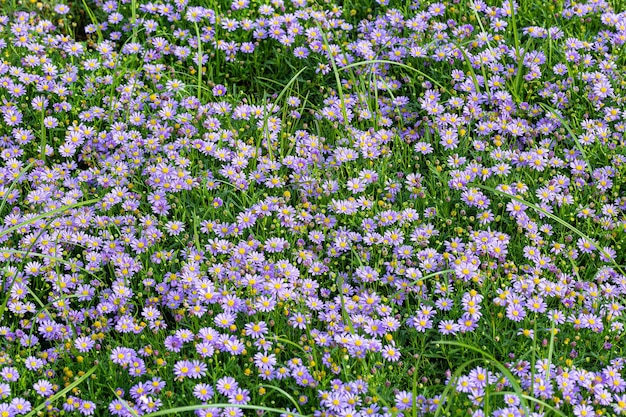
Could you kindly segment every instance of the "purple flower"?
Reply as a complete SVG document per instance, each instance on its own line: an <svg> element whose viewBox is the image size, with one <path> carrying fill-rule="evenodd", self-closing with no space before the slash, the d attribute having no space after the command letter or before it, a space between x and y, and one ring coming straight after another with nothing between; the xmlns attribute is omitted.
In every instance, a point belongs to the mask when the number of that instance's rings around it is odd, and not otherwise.
<svg viewBox="0 0 626 417"><path fill-rule="evenodd" d="M10 404L3 403L1 404L0 405L0 416L7 417L13 417L17 415L17 411L14 406Z"/></svg>
<svg viewBox="0 0 626 417"><path fill-rule="evenodd" d="M33 390L39 395L43 397L50 397L54 393L53 386L49 381L45 380L40 380L33 385ZM10 395L10 391L8 391L7 395ZM3 394L7 391L3 390Z"/></svg>
<svg viewBox="0 0 626 417"><path fill-rule="evenodd" d="M577 242L577 247L579 248L581 252L586 253L592 253L595 249L596 251L596 246L588 240L584 238L580 238Z"/></svg>
<svg viewBox="0 0 626 417"><path fill-rule="evenodd" d="M11 399L11 405L16 411L18 413L22 415L26 414L31 411L32 407L30 402L22 398L18 397Z"/></svg>
<svg viewBox="0 0 626 417"><path fill-rule="evenodd" d="M196 385L195 385L193 393L193 395L202 401L207 401L211 399L214 395L214 391L212 387L212 386L209 385L204 383L200 383Z"/></svg>
<svg viewBox="0 0 626 417"><path fill-rule="evenodd" d="M254 362L257 367L261 369L273 369L277 362L275 354L269 354L261 352L257 352L254 357Z"/></svg>
<svg viewBox="0 0 626 417"><path fill-rule="evenodd" d="M439 323L438 327L441 334L446 335L454 335L460 330L459 325L452 320L443 320Z"/></svg>
<svg viewBox="0 0 626 417"><path fill-rule="evenodd" d="M257 323L250 322L245 325L246 335L247 335L254 339L257 339L265 335L268 331L268 327L264 321L261 321Z"/></svg>
<svg viewBox="0 0 626 417"><path fill-rule="evenodd" d="M428 329L432 328L432 322L429 317L426 317L420 314L416 316L412 317L407 320L407 324L415 329L420 332L424 332Z"/></svg>
<svg viewBox="0 0 626 417"><path fill-rule="evenodd" d="M95 341L93 341L90 337L84 336L80 337L79 337L75 340L74 345L77 350L82 353L90 351L95 345Z"/></svg>
<svg viewBox="0 0 626 417"><path fill-rule="evenodd" d="M224 350L232 355L239 355L243 353L245 346L240 340L233 336L223 341L222 345Z"/></svg>
<svg viewBox="0 0 626 417"><path fill-rule="evenodd" d="M516 322L522 321L526 315L526 312L522 306L517 304L515 304L511 303L507 305L506 314L509 319Z"/></svg>
<svg viewBox="0 0 626 417"><path fill-rule="evenodd" d="M8 383L0 383L0 398L5 399L3 398L11 397L11 389ZM48 389L48 385L47 384L41 387L41 389ZM38 394L43 395L45 395L44 394L38 391ZM51 384L50 386L50 390L52 388ZM39 382L36 384L35 385L39 384ZM48 396L50 395L46 395L44 396ZM51 396L51 391L50 394Z"/></svg>
<svg viewBox="0 0 626 417"><path fill-rule="evenodd" d="M223 395L227 396L231 394L240 387L237 382L234 378L227 376L220 378L217 382L216 387L218 392Z"/></svg>
<svg viewBox="0 0 626 417"><path fill-rule="evenodd" d="M382 355L382 357L386 360L390 362L395 362L399 360L401 356L400 352L393 343L392 345L388 345L383 347L381 351Z"/></svg>
<svg viewBox="0 0 626 417"><path fill-rule="evenodd" d="M213 95L216 97L224 96L226 93L227 91L225 86L217 84L219 85L214 86L212 90Z"/></svg>
<svg viewBox="0 0 626 417"><path fill-rule="evenodd" d="M130 375L135 377L143 375L146 373L146 369L144 360L140 358L135 357L130 363L129 369L129 373Z"/></svg>
<svg viewBox="0 0 626 417"><path fill-rule="evenodd" d="M178 352L182 349L183 343L181 339L174 335L171 335L166 337L164 342L165 348L169 351L174 352Z"/></svg>
<svg viewBox="0 0 626 417"><path fill-rule="evenodd" d="M14 382L18 380L20 376L20 375L17 369L13 367L4 367L0 372L0 377L2 377L5 381L10 382Z"/></svg>
<svg viewBox="0 0 626 417"><path fill-rule="evenodd" d="M136 355L136 353L133 349L122 347L117 347L112 350L110 356L110 360L114 363L124 366L128 365L133 359Z"/></svg>
<svg viewBox="0 0 626 417"><path fill-rule="evenodd" d="M450 311L452 308L454 303L452 299L446 298L441 298L439 299L438 299L436 303L435 302L437 308L442 311Z"/></svg>
<svg viewBox="0 0 626 417"><path fill-rule="evenodd" d="M182 360L177 362L174 367L174 371L175 379L180 381L186 378L199 378L202 372L199 363L197 368L201 371L196 371L195 364L190 361L186 360ZM205 369L206 371L206 364Z"/></svg>
<svg viewBox="0 0 626 417"><path fill-rule="evenodd" d="M96 404L90 401L82 400L79 405L78 409L81 414L87 416L93 415L96 410Z"/></svg>
<svg viewBox="0 0 626 417"><path fill-rule="evenodd" d="M244 412L241 408L231 407L227 407L225 408L224 408L221 414L221 417L242 417L244 416Z"/></svg>
<svg viewBox="0 0 626 417"><path fill-rule="evenodd" d="M465 313L458 321L459 328L462 333L470 332L475 330L478 326L478 319L472 317L472 315Z"/></svg>
<svg viewBox="0 0 626 417"><path fill-rule="evenodd" d="M229 403L236 404L247 404L250 400L250 393L247 389L238 388L234 390L228 395L229 401Z"/></svg>
<svg viewBox="0 0 626 417"><path fill-rule="evenodd" d="M411 392L407 391L399 391L395 396L395 403L396 407L400 410L406 410L411 408L413 403L413 396Z"/></svg>

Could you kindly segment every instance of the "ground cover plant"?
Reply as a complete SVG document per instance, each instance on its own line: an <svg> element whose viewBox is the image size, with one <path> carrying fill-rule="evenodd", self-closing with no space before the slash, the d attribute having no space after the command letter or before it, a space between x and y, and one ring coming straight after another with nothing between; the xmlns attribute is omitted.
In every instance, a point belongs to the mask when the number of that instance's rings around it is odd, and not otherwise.
<svg viewBox="0 0 626 417"><path fill-rule="evenodd" d="M626 208L625 10L623 0L426 1L218 0L88 0L72 1L2 0L0 7L0 283L0 416L157 416L161 415L321 417L514 416L602 416L626 414L624 343Z"/></svg>

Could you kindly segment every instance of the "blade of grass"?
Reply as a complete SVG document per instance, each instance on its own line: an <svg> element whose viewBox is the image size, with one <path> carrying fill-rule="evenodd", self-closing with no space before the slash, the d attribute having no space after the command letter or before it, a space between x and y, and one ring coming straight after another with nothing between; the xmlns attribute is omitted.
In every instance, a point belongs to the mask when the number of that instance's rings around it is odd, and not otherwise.
<svg viewBox="0 0 626 417"><path fill-rule="evenodd" d="M447 270L438 271L428 274L418 278L413 282L417 282L426 279L434 277L448 273L451 273L455 271L452 269L445 269Z"/></svg>
<svg viewBox="0 0 626 417"><path fill-rule="evenodd" d="M448 408L452 406L452 402L446 400L452 390L456 391L455 384L458 378L466 368L470 365L475 362L482 361L482 359L475 358L477 359L472 359L465 362L459 366L451 377L449 381L441 395L441 400L438 405L433 416L437 417L443 412L448 416ZM445 410L443 407L445 402L446 404Z"/></svg>
<svg viewBox="0 0 626 417"><path fill-rule="evenodd" d="M587 240L601 253L608 259L612 257L603 249L600 246L596 241L572 225L553 214L548 212L540 207L517 196L506 193L488 186L477 184L471 184L472 186L486 190L507 197L524 204L533 209L556 221L570 230L582 238ZM620 266L612 259L611 262L623 275L625 273Z"/></svg>
<svg viewBox="0 0 626 417"><path fill-rule="evenodd" d="M17 184L18 182L26 173L36 162L37 161L33 161L30 163L22 169L15 180L12 181L10 186L8 190L6 192L4 196L9 195L14 188ZM6 197L5 197L0 204L0 214L1 214L6 203Z"/></svg>
<svg viewBox="0 0 626 417"><path fill-rule="evenodd" d="M348 123L347 116L347 112L346 108L345 99L337 65L336 64L334 57L330 50L330 46L328 40L325 30L323 30L319 24L316 24L322 35L324 45L328 51L328 56L331 62L331 64L340 99L343 119L343 123L347 125Z"/></svg>
<svg viewBox="0 0 626 417"><path fill-rule="evenodd" d="M31 410L25 417L33 417L37 415L43 409L49 404L53 403L60 398L72 390L93 374L98 367L98 365L94 365L94 366L78 379L51 397L47 399L41 404Z"/></svg>
<svg viewBox="0 0 626 417"><path fill-rule="evenodd" d="M548 352L548 359L547 357L548 362L547 364L548 368L546 372L546 381L550 381L550 370L552 362L552 357L554 353L554 346L555 338L557 331L557 329L555 325L554 320L551 320L550 337ZM547 407L551 407L547 404L542 404L541 407L540 413L543 413L543 409L547 406Z"/></svg>
<svg viewBox="0 0 626 417"><path fill-rule="evenodd" d="M113 392L115 396L130 414L134 417L139 417L139 415L134 409L129 406L128 402L119 396L116 390L109 386L109 387Z"/></svg>
<svg viewBox="0 0 626 417"><path fill-rule="evenodd" d="M515 57L518 61L518 65L516 77L513 92L515 96L519 101L520 97L520 89L522 85L522 76L523 62L526 52L525 48L522 55L520 56L521 43L519 37L517 28L516 15L514 8L514 3L511 1L509 1L510 13L510 18L511 24L514 40L514 45Z"/></svg>
<svg viewBox="0 0 626 417"><path fill-rule="evenodd" d="M356 67L379 63L386 64L394 65L402 68L410 70L422 76L430 81L441 89L449 94L451 94L449 90L441 84L438 81L427 74L412 67L408 65L398 62L388 60L380 59L372 59L374 60L369 60L352 63L342 67L341 70L345 70Z"/></svg>
<svg viewBox="0 0 626 417"><path fill-rule="evenodd" d="M302 346L299 345L287 339L283 338L279 336L272 336L271 338L278 341L288 344L297 348L305 353L307 353Z"/></svg>
<svg viewBox="0 0 626 417"><path fill-rule="evenodd" d="M194 26L196 34L197 42L198 46L197 47L197 52L198 56L197 61L198 70L197 79L197 99L201 99L202 76L203 58L202 42L199 28L198 24L194 20Z"/></svg>
<svg viewBox="0 0 626 417"><path fill-rule="evenodd" d="M543 408L547 408L553 413L562 417L568 417L563 412L540 399L530 396L526 394L521 394L520 397L526 400L534 403L539 405ZM497 391L488 393L490 396L513 395L519 395L517 393L510 391Z"/></svg>
<svg viewBox="0 0 626 417"><path fill-rule="evenodd" d="M262 384L259 384L259 386L265 388L277 391L283 395L289 400L293 403L299 413L302 414L302 411L297 401L288 393L279 387Z"/></svg>
<svg viewBox="0 0 626 417"><path fill-rule="evenodd" d="M236 405L232 404L217 403L213 404L206 404L187 406L173 408L142 415L145 417L154 417L163 416L171 414L176 414L211 408L236 408L261 411L273 413L285 414L294 417L309 417L299 413L291 412L287 410L276 408L245 404L240 404Z"/></svg>
<svg viewBox="0 0 626 417"><path fill-rule="evenodd" d="M520 385L508 368L501 363L494 357L481 349L462 342L440 340L431 343L437 344L441 344L460 347L464 349L470 350L480 354L492 364L499 369L503 376L508 380L517 396L521 399L528 400L523 397L524 392ZM523 401L523 406L527 415L529 415L529 406L527 402Z"/></svg>
<svg viewBox="0 0 626 417"><path fill-rule="evenodd" d="M96 28L96 29L98 36L98 41L99 43L103 42L104 38L101 31L99 23L90 7L87 4L86 0L82 0L83 5L84 9L87 13L92 23Z"/></svg>
<svg viewBox="0 0 626 417"><path fill-rule="evenodd" d="M590 175L592 174L591 167L588 158L584 149L578 140L576 136L568 122L559 114L557 112L554 108L544 103L540 103L540 105L545 111L550 113L554 115L562 124L570 135L576 147L581 153L586 163L587 161L587 169Z"/></svg>
<svg viewBox="0 0 626 417"><path fill-rule="evenodd" d="M88 200L78 203L63 206L45 213L36 216L28 220L29 221L22 222L9 228L5 229L0 232L0 238L5 236L18 229L26 225L32 224L37 221L63 212L73 208L76 208L91 204L100 201L99 197L98 199L94 199Z"/></svg>
<svg viewBox="0 0 626 417"><path fill-rule="evenodd" d="M301 69L286 83L274 102L279 102L293 84L297 79L308 67L305 66ZM267 126L267 120L269 116L269 111L264 111L263 129L263 133L265 133ZM271 145L268 139L268 151L270 158L274 159L273 158ZM259 144L257 142L257 148L260 148Z"/></svg>
<svg viewBox="0 0 626 417"><path fill-rule="evenodd" d="M452 42L457 48L461 53L468 68L473 82L476 94L480 94L480 88L477 77L471 62L466 52L462 46L456 42ZM486 88L487 93L489 94L489 89ZM489 99L490 101L490 94ZM486 77L485 80L486 82Z"/></svg>

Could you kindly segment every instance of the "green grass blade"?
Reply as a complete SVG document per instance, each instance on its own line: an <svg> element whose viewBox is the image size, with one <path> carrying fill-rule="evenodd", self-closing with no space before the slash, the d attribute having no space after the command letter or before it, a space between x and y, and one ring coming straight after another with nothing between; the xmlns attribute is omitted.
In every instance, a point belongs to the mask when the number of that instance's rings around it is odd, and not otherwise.
<svg viewBox="0 0 626 417"><path fill-rule="evenodd" d="M318 24L317 26L322 36L324 44L328 50L328 56L330 60L338 92L340 98L343 121L344 125L348 125L347 114L346 108L345 99L337 65L333 56L330 50L330 47L327 36L324 29Z"/></svg>
<svg viewBox="0 0 626 417"><path fill-rule="evenodd" d="M427 79L440 88L450 94L450 91L435 79L423 72L411 66L402 63L389 60L379 59L371 59L373 60L368 60L352 63L342 67L341 70L345 70L356 67L379 63L384 64L388 64L397 66L414 72Z"/></svg>
<svg viewBox="0 0 626 417"><path fill-rule="evenodd" d="M274 390L280 393L293 403L299 413L302 414L302 411L297 401L288 393L282 389L278 387L269 385L261 384L258 386L268 389Z"/></svg>
<svg viewBox="0 0 626 417"><path fill-rule="evenodd" d="M0 233L0 237L6 236L8 234L22 227L33 223L39 220L62 213L73 208L77 208L94 203L100 201L100 199L92 199L77 203L63 206L45 213L36 216L32 218L27 221L23 222L9 228L5 229Z"/></svg>
<svg viewBox="0 0 626 417"><path fill-rule="evenodd" d="M173 408L142 415L145 417L155 417L176 414L211 408L236 408L261 411L272 413L286 414L292 417L309 417L299 413L287 411L283 409L245 404L240 404L236 405L232 404L217 403L215 404L206 404L187 406Z"/></svg>
<svg viewBox="0 0 626 417"><path fill-rule="evenodd" d="M526 400L522 402L526 413L528 416L530 408L527 402L528 398L524 398L524 391L511 372L493 356L483 350L465 343L452 341L439 340L431 343L448 345L460 347L464 349L470 350L480 354L492 364L499 369L502 374L510 383L515 393L521 400Z"/></svg>
<svg viewBox="0 0 626 417"><path fill-rule="evenodd" d="M104 38L97 19L95 15L91 9L87 4L86 0L82 0L83 5L85 10L89 16L91 22L96 28L97 33L98 37L98 42L103 42Z"/></svg>
<svg viewBox="0 0 626 417"><path fill-rule="evenodd" d="M557 112L554 108L543 103L540 103L540 105L545 111L550 113L554 115L562 124L570 135L576 147L581 153L586 163L587 161L587 169L590 175L592 174L591 167L589 163L589 160L584 149L578 140L576 135L567 121L559 114Z"/></svg>
<svg viewBox="0 0 626 417"><path fill-rule="evenodd" d="M591 244L595 246L597 250L609 259L611 259L610 255L600 247L599 243L572 225L553 214L548 212L540 207L517 196L506 193L490 187L478 184L472 184L472 186L486 190L507 197L524 204L529 207L556 221L578 235L582 238L588 240ZM623 274L625 273L620 266L612 259L612 264Z"/></svg>
<svg viewBox="0 0 626 417"><path fill-rule="evenodd" d="M434 414L434 417L439 417L443 411L447 415L447 409L451 406L452 402L447 400L450 396L451 391L456 391L455 385L458 378L465 369L475 362L480 361L480 359L472 359L465 362L458 367L452 375L449 381L441 395L441 399ZM445 410L443 407L445 402L446 403Z"/></svg>
<svg viewBox="0 0 626 417"><path fill-rule="evenodd" d="M568 417L563 412L540 399L524 394L519 395L515 392L509 391L498 391L496 392L492 392L488 395L493 396L501 396L510 394L511 395L516 395L526 400L536 404L549 410L553 413L559 416L564 417Z"/></svg>
<svg viewBox="0 0 626 417"><path fill-rule="evenodd" d="M5 195L11 193L20 179L22 178L31 167L35 165L36 161L33 161L30 163L22 169L15 180L11 182L10 188L6 191ZM0 214L2 214L2 212L6 203L6 198L3 198L1 203L0 204Z"/></svg>
<svg viewBox="0 0 626 417"><path fill-rule="evenodd" d="M40 414L38 413L43 409L49 404L51 404L72 390L79 385L93 374L98 367L98 365L96 365L90 369L83 375L78 379L51 397L30 411L25 417L33 417Z"/></svg>

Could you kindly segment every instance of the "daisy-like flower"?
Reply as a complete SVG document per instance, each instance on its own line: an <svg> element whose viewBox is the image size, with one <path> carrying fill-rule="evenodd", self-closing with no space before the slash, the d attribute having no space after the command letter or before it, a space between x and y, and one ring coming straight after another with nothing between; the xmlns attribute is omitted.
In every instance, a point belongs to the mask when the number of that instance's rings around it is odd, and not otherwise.
<svg viewBox="0 0 626 417"><path fill-rule="evenodd" d="M347 181L347 186L348 190L354 194L357 194L362 192L365 191L365 185L361 179L359 178L355 178Z"/></svg>
<svg viewBox="0 0 626 417"><path fill-rule="evenodd" d="M233 378L229 376L221 377L217 382L216 387L218 392L223 395L228 396L235 392L239 387L237 381Z"/></svg>
<svg viewBox="0 0 626 417"><path fill-rule="evenodd" d="M8 383L0 383L0 398L5 399L3 398L7 398L11 396L11 389ZM44 396L48 396L52 394L51 389L52 391L52 386L50 383L49 390L50 388L50 393L46 395L43 394L47 392L48 391L43 391L43 393L38 389L38 394ZM40 383L36 383L37 386L37 388L41 387L40 389L44 390L48 389L48 385L46 384L42 386L43 385L37 385Z"/></svg>
<svg viewBox="0 0 626 417"><path fill-rule="evenodd" d="M205 383L200 383L196 385L195 386L193 392L194 396L202 401L207 401L211 399L214 395L214 392L213 387Z"/></svg>
<svg viewBox="0 0 626 417"><path fill-rule="evenodd" d="M234 390L230 393L232 394L228 395L229 401L229 403L236 404L247 404L250 400L250 393L247 389L238 388Z"/></svg>
<svg viewBox="0 0 626 417"><path fill-rule="evenodd" d="M432 328L432 320L428 317L419 314L416 316L412 317L407 320L407 324L415 329L420 332L424 332L428 329Z"/></svg>
<svg viewBox="0 0 626 417"><path fill-rule="evenodd" d="M179 221L170 221L165 224L166 232L171 236L177 236L185 230L185 226L183 222Z"/></svg>
<svg viewBox="0 0 626 417"><path fill-rule="evenodd" d="M400 410L404 410L409 409L412 407L413 401L413 396L411 392L407 391L400 391L396 394L395 399L395 403L396 407Z"/></svg>
<svg viewBox="0 0 626 417"><path fill-rule="evenodd" d="M172 92L178 92L184 90L185 86L185 84L181 81L177 79L171 79L166 82L166 90Z"/></svg>
<svg viewBox="0 0 626 417"><path fill-rule="evenodd" d="M33 385L33 389L39 396L46 397L50 397L54 392L52 383L46 380L40 380ZM9 390L8 395L10 395L10 391Z"/></svg>
<svg viewBox="0 0 626 417"><path fill-rule="evenodd" d="M216 325L222 328L228 328L235 323L236 316L234 313L230 312L224 312L215 316L214 321Z"/></svg>
<svg viewBox="0 0 626 417"><path fill-rule="evenodd" d="M212 92L215 97L218 97L223 96L226 94L227 90L225 86L221 85L217 85L212 88Z"/></svg>
<svg viewBox="0 0 626 417"><path fill-rule="evenodd" d="M0 405L0 417L13 417L17 414L15 408L10 404L3 403L1 404Z"/></svg>
<svg viewBox="0 0 626 417"><path fill-rule="evenodd" d="M35 371L41 369L45 364L42 359L32 356L28 356L24 361L27 370Z"/></svg>
<svg viewBox="0 0 626 417"><path fill-rule="evenodd" d="M587 239L583 238L580 238L577 242L577 246L580 250L581 252L586 253L592 253L595 249L596 251L596 246L591 242Z"/></svg>
<svg viewBox="0 0 626 417"><path fill-rule="evenodd" d="M191 373L190 371L189 377L193 379L197 379L205 376L208 368L206 364L198 360L192 360L190 363L191 369Z"/></svg>
<svg viewBox="0 0 626 417"><path fill-rule="evenodd" d="M239 340L235 337L231 337L223 342L223 346L224 350L232 355L238 355L242 354L245 348L245 345Z"/></svg>
<svg viewBox="0 0 626 417"><path fill-rule="evenodd" d="M195 347L200 356L204 358L212 357L215 353L215 349L213 345L207 342L198 343Z"/></svg>
<svg viewBox="0 0 626 417"><path fill-rule="evenodd" d="M507 306L506 314L509 319L516 322L522 321L526 316L526 312L522 306L517 304L510 303Z"/></svg>
<svg viewBox="0 0 626 417"><path fill-rule="evenodd" d="M440 333L444 335L455 335L460 329L458 324L452 320L442 320L439 324L438 328L439 328Z"/></svg>
<svg viewBox="0 0 626 417"><path fill-rule="evenodd" d="M96 404L91 401L82 400L79 405L78 409L81 414L85 416L90 416L94 414L96 410Z"/></svg>
<svg viewBox="0 0 626 417"><path fill-rule="evenodd" d="M17 397L12 399L10 404L15 410L18 414L22 415L26 414L31 411L32 407L31 403L28 401L20 397Z"/></svg>
<svg viewBox="0 0 626 417"><path fill-rule="evenodd" d="M110 360L114 363L124 366L128 365L133 359L136 355L135 351L129 348L123 347L117 347L112 350L110 356Z"/></svg>
<svg viewBox="0 0 626 417"><path fill-rule="evenodd" d="M390 345L388 345L383 347L381 350L382 355L384 359L390 362L395 362L399 360L401 356L401 354L394 344Z"/></svg>
<svg viewBox="0 0 626 417"><path fill-rule="evenodd" d="M193 372L193 366L191 362L187 360L181 360L176 363L174 367L174 371L175 379L179 381L191 376Z"/></svg>
<svg viewBox="0 0 626 417"><path fill-rule="evenodd" d="M263 337L268 331L267 324L263 321L256 323L252 322L245 325L246 335L250 336L251 338L256 339Z"/></svg>
<svg viewBox="0 0 626 417"><path fill-rule="evenodd" d="M254 357L254 362L257 367L261 369L273 369L277 362L275 354L269 354L261 352L257 352Z"/></svg>
<svg viewBox="0 0 626 417"><path fill-rule="evenodd" d="M244 415L243 411L241 408L231 407L227 407L225 408L224 408L221 414L222 417L243 417Z"/></svg>
<svg viewBox="0 0 626 417"><path fill-rule="evenodd" d="M95 341L93 341L90 337L86 336L81 336L76 339L74 343L75 348L80 352L83 353L90 351L95 345Z"/></svg>
<svg viewBox="0 0 626 417"><path fill-rule="evenodd" d="M182 348L183 343L181 339L179 337L171 335L166 337L164 343L165 347L168 351L175 352L179 352Z"/></svg>
<svg viewBox="0 0 626 417"><path fill-rule="evenodd" d="M70 8L66 5L61 3L59 4L58 4L54 7L54 11L58 14L63 15L67 14L70 12Z"/></svg>
<svg viewBox="0 0 626 417"><path fill-rule="evenodd" d="M6 381L9 382L14 382L18 380L20 376L20 375L17 369L13 367L4 367L0 372L0 377Z"/></svg>

